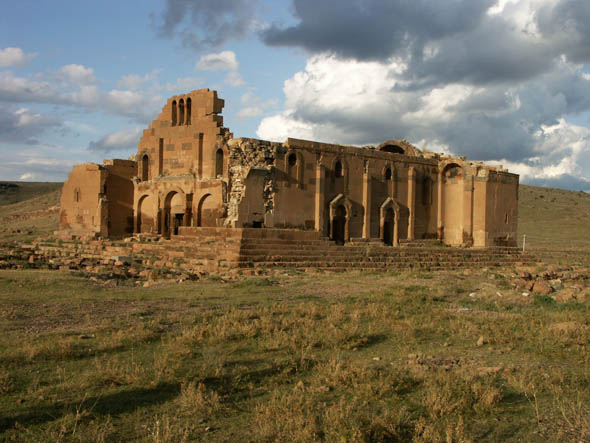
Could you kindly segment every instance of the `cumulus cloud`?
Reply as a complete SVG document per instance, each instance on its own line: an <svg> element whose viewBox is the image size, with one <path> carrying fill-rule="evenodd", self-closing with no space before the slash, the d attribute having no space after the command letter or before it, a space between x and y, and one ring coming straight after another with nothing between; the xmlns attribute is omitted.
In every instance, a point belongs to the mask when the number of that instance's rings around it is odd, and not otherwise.
<svg viewBox="0 0 590 443"><path fill-rule="evenodd" d="M555 179L567 175L580 178L590 176L590 130L567 123L563 116L590 109L590 82L579 67L560 60L548 71L529 81L512 84L475 85L467 83L453 83L425 88L397 88L399 84L406 81L404 75L408 66L398 60L388 62L343 60L333 55L317 55L309 59L305 70L295 74L284 83L285 108L277 114L264 118L258 127L257 135L262 138L281 141L290 136L338 143L373 144L392 138L406 138L418 146L437 152L443 151L479 160L501 162L523 176L524 181L536 179Z"/></svg>
<svg viewBox="0 0 590 443"><path fill-rule="evenodd" d="M261 32L262 41L273 46L295 46L304 48L312 53L329 53L345 59L387 61L393 57L403 60L409 67L398 87L414 88L456 82L482 84L525 80L550 70L556 58L562 56L579 63L590 60L590 31L586 25L590 19L590 3L578 0L521 0L517 1L479 0L453 0L442 2L435 0L422 0L411 2L396 0L385 2L378 0L367 0L352 3L343 8L338 0L293 0L293 12L299 23L286 27L272 25Z"/></svg>
<svg viewBox="0 0 590 443"><path fill-rule="evenodd" d="M106 152L131 150L132 151L136 149L142 132L139 127L135 127L118 131L105 135L97 141L90 141L88 148L89 150Z"/></svg>
<svg viewBox="0 0 590 443"><path fill-rule="evenodd" d="M175 83L167 83L165 87L166 91L182 92L186 92L191 91L200 87L203 85L203 79L199 77L185 77L183 78L178 78Z"/></svg>
<svg viewBox="0 0 590 443"><path fill-rule="evenodd" d="M218 0L214 2L207 0L166 0L164 9L161 13L152 15L155 28L160 36L166 38L179 38L185 47L198 51L203 51L219 48L229 40L241 37L250 32L258 26L258 22L256 18L257 0Z"/></svg>
<svg viewBox="0 0 590 443"><path fill-rule="evenodd" d="M95 83L96 79L94 75L94 70L85 66L76 64L64 65L58 72L58 75L62 78L74 84L79 85L87 85Z"/></svg>
<svg viewBox="0 0 590 443"><path fill-rule="evenodd" d="M19 143L31 145L38 144L40 136L48 130L62 128L63 122L58 118L53 116L49 116L34 112L26 108L21 108L13 111L5 108L0 108L0 143Z"/></svg>
<svg viewBox="0 0 590 443"><path fill-rule="evenodd" d="M201 57L199 61L195 64L197 69L214 71L217 70L238 70L238 64L236 54L232 51L223 51L219 53L212 53Z"/></svg>
<svg viewBox="0 0 590 443"><path fill-rule="evenodd" d="M254 117L259 115L263 112L261 108L257 107L247 107L240 110L237 115L240 118L247 118Z"/></svg>
<svg viewBox="0 0 590 443"><path fill-rule="evenodd" d="M13 47L8 47L0 50L0 67L9 67L14 66L21 67L29 63L29 62L38 55L36 53L32 53L28 54L24 53L21 48Z"/></svg>
<svg viewBox="0 0 590 443"><path fill-rule="evenodd" d="M225 82L234 87L237 87L242 85L245 83L242 77L239 72L235 71L233 71L227 74Z"/></svg>
<svg viewBox="0 0 590 443"><path fill-rule="evenodd" d="M124 75L117 83L117 88L123 88L127 89L136 90L140 88L151 79L150 74L146 74L142 76L135 74L130 74L128 75Z"/></svg>
<svg viewBox="0 0 590 443"><path fill-rule="evenodd" d="M62 105L74 106L90 110L98 110L108 113L132 118L142 123L149 122L162 104L163 98L158 94L148 91L143 91L120 89L113 89L109 91L102 91L94 84L87 84L91 79L88 69L80 69L74 68L66 71L71 75L70 79L77 79L76 82L64 85L49 79L22 77L16 76L10 72L0 72L0 102L15 103L32 103Z"/></svg>

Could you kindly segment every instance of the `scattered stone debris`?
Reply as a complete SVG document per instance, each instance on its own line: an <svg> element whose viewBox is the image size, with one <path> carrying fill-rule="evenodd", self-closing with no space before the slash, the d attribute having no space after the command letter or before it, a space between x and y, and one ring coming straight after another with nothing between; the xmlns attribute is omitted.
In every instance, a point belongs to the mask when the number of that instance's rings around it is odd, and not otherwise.
<svg viewBox="0 0 590 443"><path fill-rule="evenodd" d="M562 266L551 264L540 270L532 269L522 269L515 272L512 282L513 286L523 290L522 296L527 297L532 293L536 295L550 296L558 302L566 302L575 300L582 301L590 297L590 289L589 284L590 274L587 268L568 266Z"/></svg>

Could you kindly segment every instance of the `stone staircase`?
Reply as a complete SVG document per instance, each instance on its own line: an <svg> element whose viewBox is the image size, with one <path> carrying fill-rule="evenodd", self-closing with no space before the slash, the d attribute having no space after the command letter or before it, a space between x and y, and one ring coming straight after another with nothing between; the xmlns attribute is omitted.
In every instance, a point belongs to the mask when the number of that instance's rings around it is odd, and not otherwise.
<svg viewBox="0 0 590 443"><path fill-rule="evenodd" d="M54 244L40 243L35 246L36 253L49 257L60 257L64 259L127 263L150 268L164 267L190 271L220 272L226 269L274 269L289 268L306 270L311 269L340 272L352 269L374 271L405 269L420 269L429 270L499 266L517 263L533 263L536 257L523 253L516 248L500 247L477 249L446 247L436 240L420 240L400 242L400 247L385 246L379 241L357 239L340 247L315 231L280 229L250 229L181 227L178 234L169 239L110 241L103 240L62 242Z"/></svg>

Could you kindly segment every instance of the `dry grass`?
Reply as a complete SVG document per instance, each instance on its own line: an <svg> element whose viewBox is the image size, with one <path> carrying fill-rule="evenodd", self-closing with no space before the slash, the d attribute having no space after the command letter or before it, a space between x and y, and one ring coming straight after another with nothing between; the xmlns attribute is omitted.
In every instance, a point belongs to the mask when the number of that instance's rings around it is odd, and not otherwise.
<svg viewBox="0 0 590 443"><path fill-rule="evenodd" d="M301 274L251 278L232 284L215 281L188 282L151 288L107 288L68 274L37 271L0 271L0 390L0 427L6 439L37 441L110 441L114 440L169 441L433 441L573 441L587 440L590 396L590 331L588 302L552 303L522 295L508 284L507 271L490 270L477 274L459 272L382 274L309 275ZM25 326L36 319L42 320L38 329ZM484 337L485 345L477 346L479 337Z"/></svg>

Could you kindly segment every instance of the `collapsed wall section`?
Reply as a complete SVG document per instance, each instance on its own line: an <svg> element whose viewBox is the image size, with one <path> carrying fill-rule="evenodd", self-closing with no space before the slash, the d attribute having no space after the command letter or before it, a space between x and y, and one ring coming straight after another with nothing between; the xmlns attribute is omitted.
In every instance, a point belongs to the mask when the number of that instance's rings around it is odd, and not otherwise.
<svg viewBox="0 0 590 443"><path fill-rule="evenodd" d="M270 225L267 215L273 213L275 206L275 160L278 154L283 154L287 151L284 144L246 138L228 140L227 145L229 152L229 171L230 191L228 197L227 218L224 225L234 227L261 227Z"/></svg>

